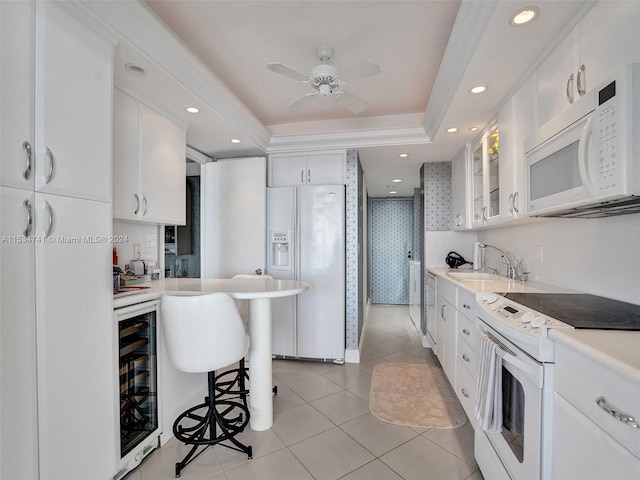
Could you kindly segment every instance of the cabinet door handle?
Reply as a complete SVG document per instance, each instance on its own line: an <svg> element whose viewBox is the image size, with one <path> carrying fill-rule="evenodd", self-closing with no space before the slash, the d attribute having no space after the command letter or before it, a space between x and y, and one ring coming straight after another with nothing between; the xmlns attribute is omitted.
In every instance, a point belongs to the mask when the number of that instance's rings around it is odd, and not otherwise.
<svg viewBox="0 0 640 480"><path fill-rule="evenodd" d="M46 147L46 156L48 159L49 164L48 173L46 177L45 178L45 183L48 184L52 178L53 177L54 169L54 157L49 147Z"/></svg>
<svg viewBox="0 0 640 480"><path fill-rule="evenodd" d="M632 416L619 412L612 407L608 405L604 397L601 396L596 399L596 403L600 408L613 417L621 422L634 428L640 428L640 425L637 420Z"/></svg>
<svg viewBox="0 0 640 480"><path fill-rule="evenodd" d="M466 398L470 398L470 396L466 389L463 387L461 390L462 395Z"/></svg>
<svg viewBox="0 0 640 480"><path fill-rule="evenodd" d="M509 211L512 216L514 213L513 204L514 206L513 199L514 194L512 193L510 193L508 199Z"/></svg>
<svg viewBox="0 0 640 480"><path fill-rule="evenodd" d="M142 196L143 200L144 208L142 215L145 216L147 212L148 208L148 203L145 195Z"/></svg>
<svg viewBox="0 0 640 480"><path fill-rule="evenodd" d="M304 170L301 170L300 181L303 185L304 183Z"/></svg>
<svg viewBox="0 0 640 480"><path fill-rule="evenodd" d="M139 211L140 207L140 201L139 197L137 193L136 194L135 192L134 197L136 201L136 207L134 211L134 215L137 215Z"/></svg>
<svg viewBox="0 0 640 480"><path fill-rule="evenodd" d="M483 206L481 210L481 220L486 223L488 219L487 216L487 208L489 207Z"/></svg>
<svg viewBox="0 0 640 480"><path fill-rule="evenodd" d="M465 308L465 309L469 310L471 309L470 305L466 304L463 304L463 308Z"/></svg>
<svg viewBox="0 0 640 480"><path fill-rule="evenodd" d="M462 216L459 212L455 217L454 225L458 227L462 225Z"/></svg>
<svg viewBox="0 0 640 480"><path fill-rule="evenodd" d="M26 154L25 159L26 161L25 170L23 174L24 179L29 179L31 175L32 169L32 149L30 144L28 141L24 141L22 146Z"/></svg>
<svg viewBox="0 0 640 480"><path fill-rule="evenodd" d="M573 87L574 77L573 72L569 77L566 84L566 96L567 100L570 104L574 102L573 93Z"/></svg>
<svg viewBox="0 0 640 480"><path fill-rule="evenodd" d="M470 359L467 355L463 353L462 356L462 358L465 362L470 363Z"/></svg>
<svg viewBox="0 0 640 480"><path fill-rule="evenodd" d="M311 183L311 171L312 170L308 169L307 176L307 183Z"/></svg>
<svg viewBox="0 0 640 480"><path fill-rule="evenodd" d="M441 316L444 322L446 319L445 312L446 306L444 303L441 308Z"/></svg>
<svg viewBox="0 0 640 480"><path fill-rule="evenodd" d="M463 329L462 331L465 335L470 336L470 331L468 329L464 328Z"/></svg>
<svg viewBox="0 0 640 480"><path fill-rule="evenodd" d="M586 68L584 64L579 67L577 74L577 90L579 95L582 96L586 93Z"/></svg>
<svg viewBox="0 0 640 480"><path fill-rule="evenodd" d="M24 199L23 205L25 208L27 216L25 229L23 233L24 237L29 237L32 231L33 223L32 205L29 199Z"/></svg>
<svg viewBox="0 0 640 480"><path fill-rule="evenodd" d="M45 200L45 208L47 211L48 222L48 226L44 234L45 238L49 237L53 229L53 214L51 205L47 202Z"/></svg>
<svg viewBox="0 0 640 480"><path fill-rule="evenodd" d="M516 214L520 212L518 207L518 203L517 200L519 196L519 191L518 193L517 191L513 193L513 210Z"/></svg>

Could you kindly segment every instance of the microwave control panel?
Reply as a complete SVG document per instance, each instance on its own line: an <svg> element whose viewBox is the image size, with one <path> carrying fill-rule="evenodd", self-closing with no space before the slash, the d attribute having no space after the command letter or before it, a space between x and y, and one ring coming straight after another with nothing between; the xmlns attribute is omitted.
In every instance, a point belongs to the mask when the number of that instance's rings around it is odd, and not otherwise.
<svg viewBox="0 0 640 480"><path fill-rule="evenodd" d="M619 145L620 132L618 126L620 122L619 113L618 96L616 96L616 82L615 80L598 91L598 105L595 112L595 125L593 129L593 133L596 140L597 157L598 161L597 170L597 186L600 193L605 194L616 190L619 186L619 173L618 156L624 153L619 151Z"/></svg>

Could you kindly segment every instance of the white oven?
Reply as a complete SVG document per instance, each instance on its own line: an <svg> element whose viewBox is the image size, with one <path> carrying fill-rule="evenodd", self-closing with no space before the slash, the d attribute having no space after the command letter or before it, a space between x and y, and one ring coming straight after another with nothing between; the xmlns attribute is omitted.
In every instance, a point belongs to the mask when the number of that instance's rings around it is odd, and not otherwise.
<svg viewBox="0 0 640 480"><path fill-rule="evenodd" d="M480 427L476 431L476 459L486 478L522 480L540 480L550 478L548 471L543 471L545 451L540 447L550 443L543 433L550 438L550 421L545 426L545 413L552 405L552 397L544 398L552 393L552 385L553 365L541 363L536 361L483 322L479 322L479 330L497 345L497 352L502 364L500 377L497 381L501 383L502 397L501 402L502 420L501 431L490 429L483 431ZM487 472L495 472L491 477Z"/></svg>
<svg viewBox="0 0 640 480"><path fill-rule="evenodd" d="M498 387L501 392L497 406L502 417L497 428L477 429L475 435L475 457L485 477L494 480L551 480L551 453L553 406L553 343L547 334L549 328L570 328L570 326L508 300L497 294L481 294L478 299L479 310L478 327L483 341L492 343L501 364L495 383L490 385L480 385L482 375L478 374L477 396L483 388Z"/></svg>

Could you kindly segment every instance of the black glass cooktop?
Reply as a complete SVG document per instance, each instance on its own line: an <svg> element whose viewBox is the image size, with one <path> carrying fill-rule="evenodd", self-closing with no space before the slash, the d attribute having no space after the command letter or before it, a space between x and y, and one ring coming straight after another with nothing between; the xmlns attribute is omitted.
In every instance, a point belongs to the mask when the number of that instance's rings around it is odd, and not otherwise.
<svg viewBox="0 0 640 480"><path fill-rule="evenodd" d="M640 330L640 306L603 297L587 294L553 293L507 293L502 295L506 298L537 311L547 316L571 325L575 328L590 329Z"/></svg>

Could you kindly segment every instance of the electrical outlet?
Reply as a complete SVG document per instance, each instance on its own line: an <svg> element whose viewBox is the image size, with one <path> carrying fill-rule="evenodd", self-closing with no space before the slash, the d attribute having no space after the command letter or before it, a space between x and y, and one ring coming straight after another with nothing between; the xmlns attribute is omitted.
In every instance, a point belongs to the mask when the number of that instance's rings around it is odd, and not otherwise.
<svg viewBox="0 0 640 480"><path fill-rule="evenodd" d="M141 257L141 245L137 243L136 242L133 246L133 260L139 260Z"/></svg>
<svg viewBox="0 0 640 480"><path fill-rule="evenodd" d="M538 245L534 247L534 262L539 264L543 263L543 250L542 246Z"/></svg>

